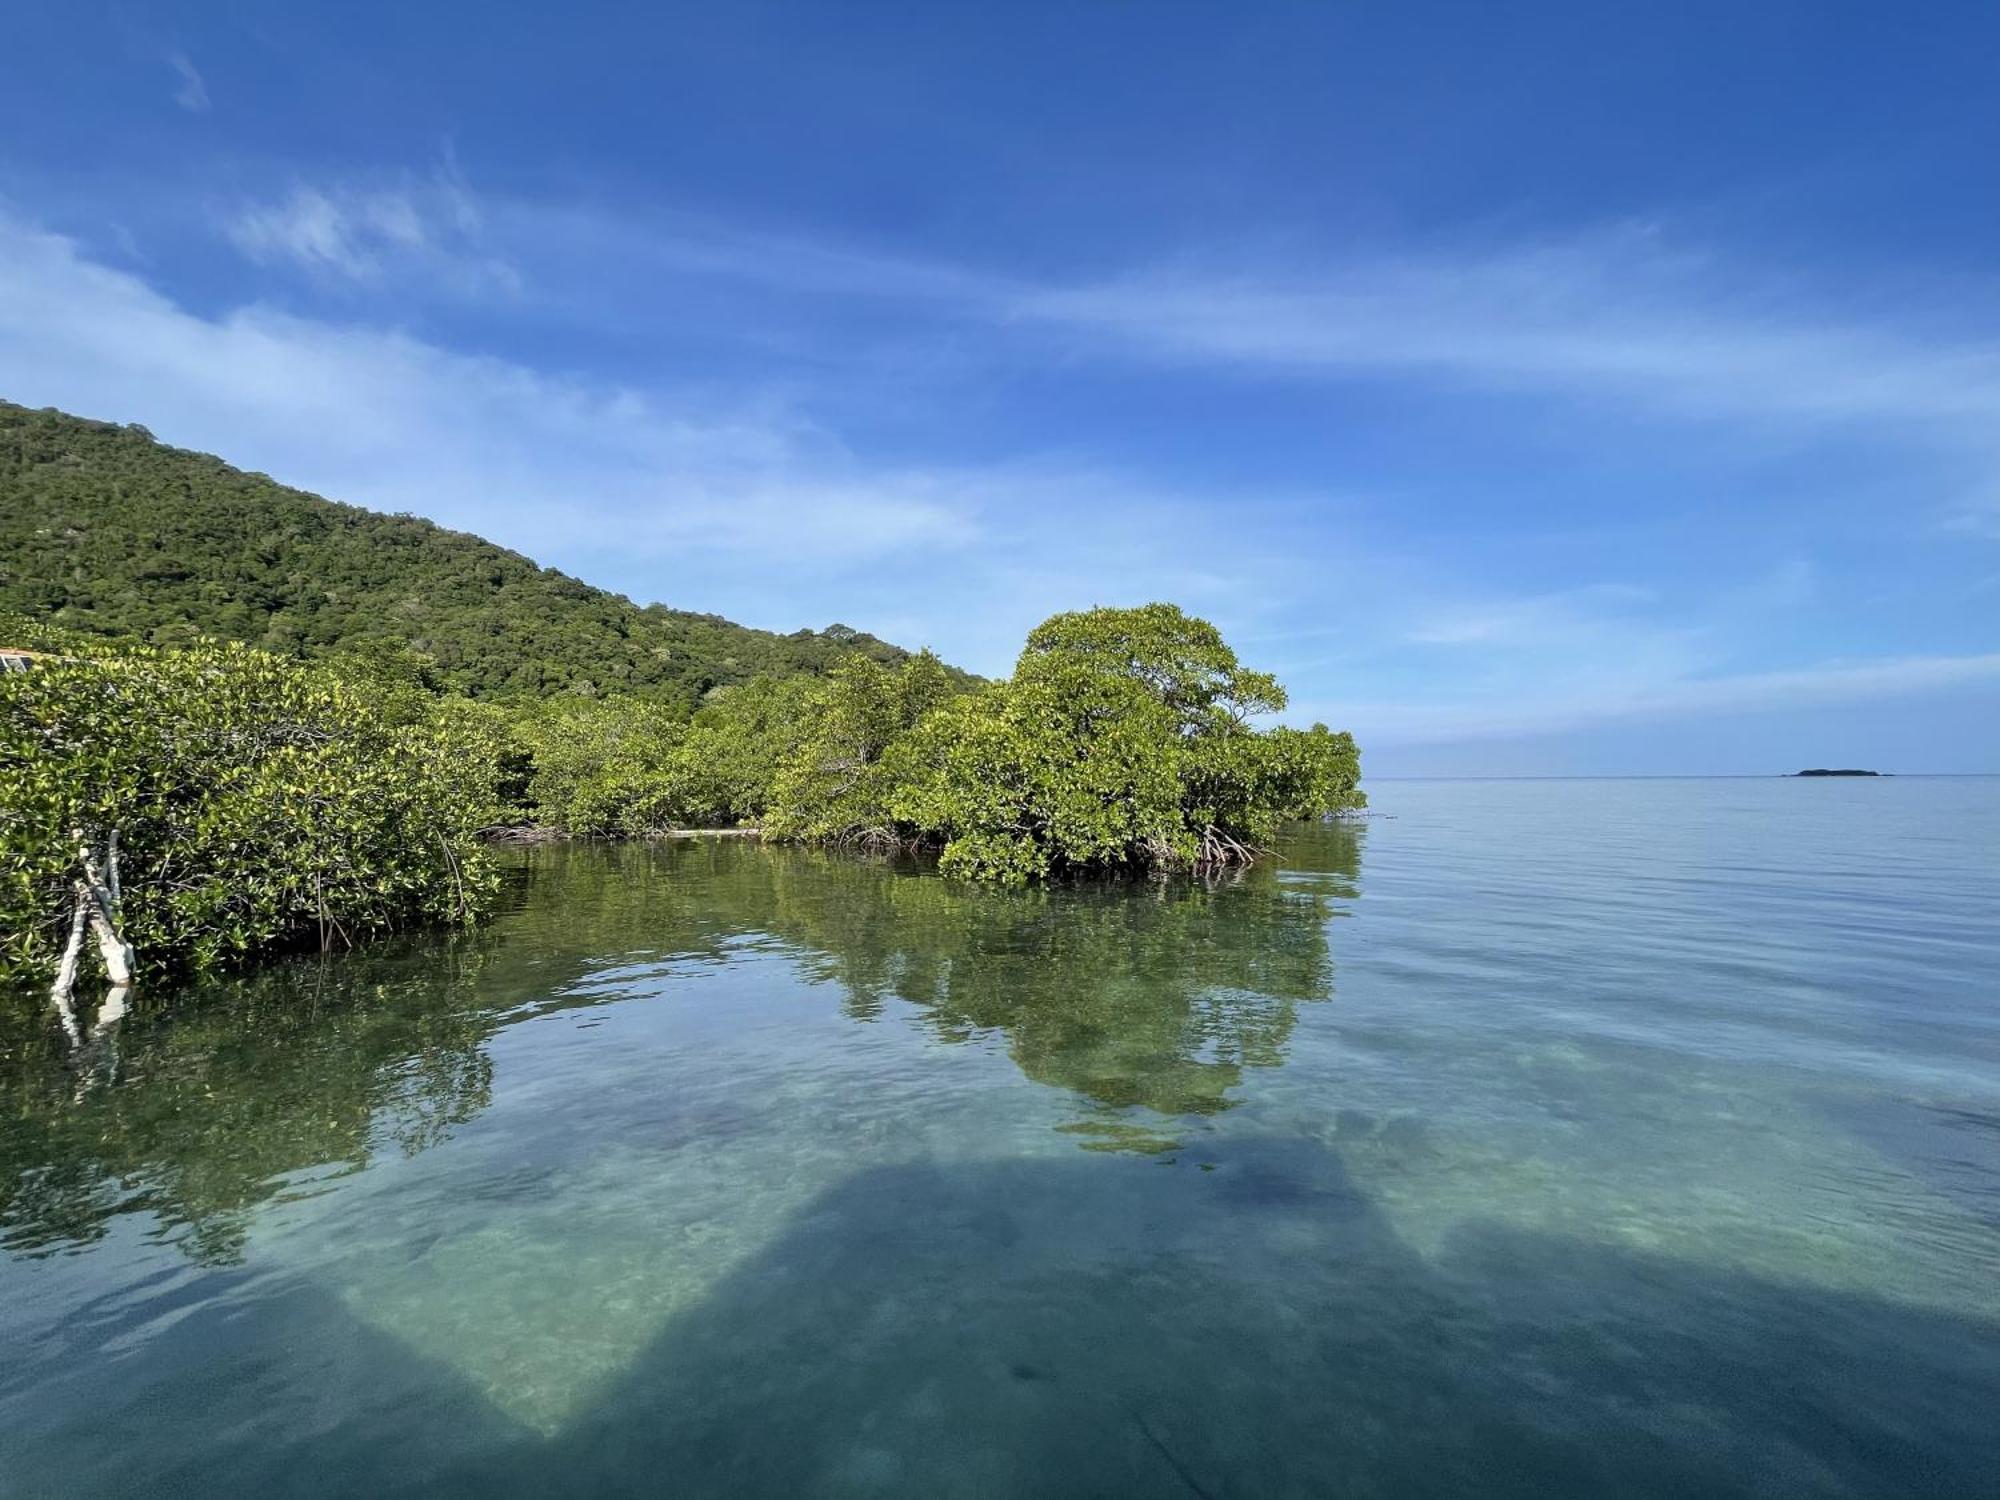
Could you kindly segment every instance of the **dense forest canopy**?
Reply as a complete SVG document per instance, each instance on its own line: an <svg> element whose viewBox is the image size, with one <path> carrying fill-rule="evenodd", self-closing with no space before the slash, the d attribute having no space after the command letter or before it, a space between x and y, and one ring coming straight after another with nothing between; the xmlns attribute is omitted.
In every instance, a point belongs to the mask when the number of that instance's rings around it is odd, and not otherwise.
<svg viewBox="0 0 2000 1500"><path fill-rule="evenodd" d="M243 642L280 655L317 657L353 653L402 664L407 673L437 688L485 698L558 693L635 694L692 707L710 689L763 676L820 675L857 653L893 665L908 653L845 625L785 635L747 628L716 616L635 604L485 541L414 517L385 515L319 498L207 456L158 444L145 430L0 402L0 616L22 614L78 632L179 647L205 637Z"/></svg>

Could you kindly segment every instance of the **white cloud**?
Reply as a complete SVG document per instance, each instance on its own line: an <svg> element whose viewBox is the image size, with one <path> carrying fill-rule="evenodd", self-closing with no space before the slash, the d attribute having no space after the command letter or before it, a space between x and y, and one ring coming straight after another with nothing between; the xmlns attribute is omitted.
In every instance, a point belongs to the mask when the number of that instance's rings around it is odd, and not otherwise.
<svg viewBox="0 0 2000 1500"><path fill-rule="evenodd" d="M179 77L180 84L174 95L174 102L181 108L191 113L204 113L210 108L210 98L203 78L187 55L181 52L168 53L166 61Z"/></svg>
<svg viewBox="0 0 2000 1500"><path fill-rule="evenodd" d="M891 614L925 626L911 644L932 644L975 669L1004 671L1028 626L1053 609L1076 605L1117 576L1141 598L1200 585L1187 571L1171 504L1091 469L1034 463L944 468L871 463L786 404L763 397L644 391L548 374L502 360L465 356L393 331L337 325L253 305L208 318L179 307L131 273L91 261L74 242L0 213L0 389L9 399L150 426L164 441L208 451L321 494L386 511L409 511L480 534L634 595L786 629L842 618L865 629ZM1205 563L1211 577L1229 568L1218 548Z"/></svg>
<svg viewBox="0 0 2000 1500"><path fill-rule="evenodd" d="M1537 391L1630 403L1681 416L1922 427L1926 433L1974 437L1988 453L2000 407L2000 341L1933 329L1912 333L1907 306L1878 321L1857 310L1805 302L1796 288L1756 283L1699 258L1667 253L1650 234L1611 234L1548 246L1446 256L1338 259L1310 273L1173 268L1023 294L1014 307L1017 314L1114 340L1116 347L1173 360L1216 361L1297 373L1401 373L1499 389Z"/></svg>
<svg viewBox="0 0 2000 1500"><path fill-rule="evenodd" d="M229 227L230 237L245 254L262 263L286 257L312 270L329 268L356 277L372 274L375 269L348 214L323 193L299 187L283 203L247 208Z"/></svg>
<svg viewBox="0 0 2000 1500"><path fill-rule="evenodd" d="M1623 584L1602 584L1533 597L1461 604L1418 620L1408 635L1415 644L1449 646L1516 646L1572 640L1581 629L1591 626L1600 613L1653 603L1658 597L1654 590Z"/></svg>
<svg viewBox="0 0 2000 1500"><path fill-rule="evenodd" d="M1948 513L1945 523L1948 529L1976 536L2000 540L2000 494L1988 493L1975 500L1963 502Z"/></svg>
<svg viewBox="0 0 2000 1500"><path fill-rule="evenodd" d="M1941 525L1984 535L1997 531L1991 501L1955 508L1949 497L1970 484L2000 493L2000 285L1982 281L1939 285L1880 277L1860 288L1797 276L1763 277L1720 259L1677 250L1654 228L1610 230L1541 243L1470 246L1424 254L1342 252L1276 267L1223 253L1081 283L1027 280L975 266L897 256L673 215L639 220L505 204L509 231L542 241L574 263L644 267L646 276L734 279L786 295L901 303L935 326L953 318L1037 341L1041 358L1053 340L1070 359L1149 363L1305 381L1388 380L1475 393L1545 398L1572 425L1607 415L1731 425L1733 439L1792 446L1850 434L1926 463L1911 479L1937 497L1914 502Z"/></svg>
<svg viewBox="0 0 2000 1500"><path fill-rule="evenodd" d="M750 229L694 214L647 207L614 214L569 204L502 202L494 204L494 218L516 236L570 258L639 271L647 275L703 277L742 281L792 294L960 305L1003 315L1010 300L1027 289L1023 284L979 269L936 260L887 255L852 246Z"/></svg>
<svg viewBox="0 0 2000 1500"><path fill-rule="evenodd" d="M1400 376L1495 390L1550 393L1683 418L1864 426L1921 439L1965 439L1991 457L2000 405L2000 287L1989 285L1853 287L1749 274L1717 258L1677 250L1653 228L1618 229L1539 243L1478 246L1422 254L1341 252L1278 266L1220 253L1080 283L1029 280L973 266L898 256L679 216L637 222L540 206L510 213L524 234L537 231L603 259L642 261L660 273L745 280L789 292L922 303L1035 333L1068 333L1073 354L1207 365L1311 377Z"/></svg>
<svg viewBox="0 0 2000 1500"><path fill-rule="evenodd" d="M779 537L844 555L875 556L916 545L959 545L974 533L937 481L920 475L867 475L805 423L760 408L673 410L641 392L548 376L502 361L458 355L394 332L337 326L250 306L210 320L177 307L131 275L91 262L64 238L0 217L0 376L12 398L148 423L170 440L203 447L359 504L421 512L459 526L495 528L528 547L589 527L620 548L745 547Z"/></svg>
<svg viewBox="0 0 2000 1500"><path fill-rule="evenodd" d="M316 187L299 183L279 200L243 206L225 221L224 233L245 256L261 265L290 265L318 277L370 283L393 273L413 272L444 281L455 291L491 290L518 291L522 280L511 264L482 245L483 218L476 199L449 155L426 180L406 177L386 185Z"/></svg>
<svg viewBox="0 0 2000 1500"><path fill-rule="evenodd" d="M1293 719L1317 717L1351 727L1364 743L1391 746L1451 743L1565 731L1612 723L1658 721L1903 697L2000 684L2000 653L1965 655L1928 655L1817 664L1797 669L1712 676L1656 677L1640 672L1623 681L1597 679L1580 690L1570 682L1516 695L1470 696L1447 702L1345 701L1294 706Z"/></svg>
<svg viewBox="0 0 2000 1500"><path fill-rule="evenodd" d="M1332 503L1309 495L1280 506L1214 496L1189 497L1073 458L962 466L885 463L857 453L790 403L763 393L625 388L454 352L395 331L317 321L253 305L207 317L178 306L139 278L0 210L0 394L147 425L164 437L338 498L470 529L614 588L785 629L839 619L935 647L978 671L1004 672L1025 630L1054 609L1171 597L1215 619L1255 665L1278 668L1300 689L1291 720L1322 717L1385 743L1456 740L1631 718L1685 716L1796 702L1843 701L1991 681L2000 657L1923 655L1747 675L1731 652L1815 587L1809 560L1780 560L1764 573L1714 579L1708 599L1669 598L1631 581L1512 598L1443 581L1434 562L1404 560L1353 532L1339 549L1299 548L1296 507ZM294 258L380 255L479 230L478 204L441 192L412 199L413 211L328 196L332 219L293 215ZM1328 663L1355 691L1344 703L1325 698ZM1311 641L1314 661L1286 661L1287 649Z"/></svg>

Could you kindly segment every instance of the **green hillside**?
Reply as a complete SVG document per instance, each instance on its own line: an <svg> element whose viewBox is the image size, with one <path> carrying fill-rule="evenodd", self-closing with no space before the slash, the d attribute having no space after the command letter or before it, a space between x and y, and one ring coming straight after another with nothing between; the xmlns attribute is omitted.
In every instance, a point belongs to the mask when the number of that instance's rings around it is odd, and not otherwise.
<svg viewBox="0 0 2000 1500"><path fill-rule="evenodd" d="M842 626L784 635L743 627L720 617L634 604L481 539L408 516L385 515L319 498L207 456L161 445L144 430L0 402L0 614L23 614L81 632L180 644L204 634L309 657L350 651L408 663L436 686L487 698L580 690L628 692L691 703L712 687L768 675L820 674L855 651L891 664L907 657L902 649Z"/></svg>

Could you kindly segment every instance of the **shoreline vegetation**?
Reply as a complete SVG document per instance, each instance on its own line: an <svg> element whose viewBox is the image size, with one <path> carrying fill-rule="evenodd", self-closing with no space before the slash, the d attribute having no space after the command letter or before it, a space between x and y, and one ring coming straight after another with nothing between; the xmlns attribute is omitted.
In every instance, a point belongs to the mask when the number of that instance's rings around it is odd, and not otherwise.
<svg viewBox="0 0 2000 1500"><path fill-rule="evenodd" d="M543 824L519 824L481 830L481 839L490 844L524 846L576 842L593 842L589 836L574 834L558 826ZM664 840L748 838L763 841L763 829L754 827L722 827L718 828L663 828L636 835L620 835L609 841L621 841L625 839Z"/></svg>
<svg viewBox="0 0 2000 1500"><path fill-rule="evenodd" d="M1215 627L1168 604L1058 614L1032 631L1009 679L982 683L922 652L891 664L854 652L822 676L759 677L710 691L692 712L671 700L574 694L506 701L439 692L397 656L293 660L236 643L203 642L181 649L105 641L30 622L7 628L6 643L41 653L29 669L0 674L0 802L10 813L0 844L0 984L47 988L73 922L77 842L117 839L123 862L123 930L141 979L231 967L271 951L348 948L370 935L412 926L474 923L491 910L500 882L488 845L565 838L756 838L874 851L927 851L949 876L1016 885L1094 872L1214 870L1259 859L1284 821L1360 809L1358 749L1345 731L1256 726L1287 701L1275 678L1243 667Z"/></svg>
<svg viewBox="0 0 2000 1500"><path fill-rule="evenodd" d="M1032 632L1010 678L994 683L842 625L781 635L601 591L475 536L330 501L154 440L144 429L0 402L0 648L0 909L0 993L30 983L47 994L82 906L77 851L118 844L125 897L118 931L140 980L234 966L271 951L342 948L395 928L479 921L500 886L490 846L568 838L731 837L932 853L949 876L1018 884L1086 872L1214 869L1257 859L1282 820L1361 807L1358 752L1345 732L1256 727L1286 704L1275 678L1243 668L1214 627L1165 604L1057 615Z"/></svg>

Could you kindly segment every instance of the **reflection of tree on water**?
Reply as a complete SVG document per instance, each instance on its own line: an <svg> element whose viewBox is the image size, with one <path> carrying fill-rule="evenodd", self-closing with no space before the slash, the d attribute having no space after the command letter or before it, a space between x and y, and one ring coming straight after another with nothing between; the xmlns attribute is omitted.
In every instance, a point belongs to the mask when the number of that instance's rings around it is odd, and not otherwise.
<svg viewBox="0 0 2000 1500"><path fill-rule="evenodd" d="M251 1213L302 1172L359 1170L384 1149L414 1153L436 1144L488 1105L493 1077L484 1042L521 1009L556 1002L600 955L627 953L639 934L656 933L693 951L720 951L715 922L696 918L700 895L663 878L649 850L550 850L519 883L517 909L482 933L383 941L327 959L285 962L138 1005L132 1014L75 1044L32 1003L0 1004L0 1249L33 1255L97 1241L120 1212L151 1212L165 1235L205 1262L237 1259Z"/></svg>
<svg viewBox="0 0 2000 1500"><path fill-rule="evenodd" d="M442 961L433 953L413 967L406 957L357 955L335 961L337 999L315 993L328 979L314 965L288 965L203 990L196 1000L169 1013L135 1014L95 1037L73 1058L59 1034L16 1021L6 1042L0 1089L9 1117L0 1135L0 1246L29 1254L97 1240L117 1213L144 1208L201 1260L224 1261L237 1256L250 1210L270 1196L282 1176L332 1165L355 1171L386 1145L419 1151L486 1106L492 1067L479 1047L494 1022L464 1004L480 963L476 954Z"/></svg>
<svg viewBox="0 0 2000 1500"><path fill-rule="evenodd" d="M1172 1143L1116 1116L1132 1106L1173 1118L1226 1110L1245 1069L1281 1063L1299 1002L1325 998L1333 981L1325 923L1358 868L1354 829L1317 830L1288 875L1265 867L1218 885L1126 883L1011 892L945 881L926 871L813 852L715 845L534 850L516 909L481 934L383 943L328 960L290 962L198 988L164 1007L144 1004L76 1051L43 1014L0 1005L0 1248L33 1255L100 1239L117 1213L150 1210L165 1233L204 1261L236 1258L252 1211L304 1171L357 1171L381 1150L423 1151L487 1107L493 1078L485 1040L524 1010L588 1005L630 992L593 983L641 956L719 958L768 933L809 976L838 982L850 1015L867 1021L893 999L916 1006L926 1028L944 1042L1000 1035L1026 1077L1088 1098L1104 1112L1071 1128L1090 1149L1159 1149Z"/></svg>
<svg viewBox="0 0 2000 1500"><path fill-rule="evenodd" d="M744 917L809 950L802 961L813 975L840 983L856 1019L873 1019L890 997L916 1007L931 1033L948 1043L1001 1034L1015 1063L1036 1082L1076 1092L1111 1112L1137 1107L1165 1116L1212 1115L1228 1108L1245 1069L1280 1065L1301 1003L1330 996L1334 969L1326 931L1337 899L1351 894L1358 871L1359 833L1352 825L1335 825L1307 834L1310 871L1289 876L1265 866L1210 885L1191 881L1129 882L1006 891L911 875L886 865L805 855L751 861L742 872L768 882L769 913ZM1095 1148L1164 1149L1173 1144L1147 1130L1102 1118L1074 1127Z"/></svg>
<svg viewBox="0 0 2000 1500"><path fill-rule="evenodd" d="M1281 861L1216 881L1121 881L1011 890L940 879L924 864L792 848L758 849L727 842L532 851L534 899L504 926L507 937L569 955L628 955L636 945L673 953L720 954L747 934L780 938L807 977L839 986L847 1013L864 1022L880 1017L891 1000L914 1006L929 1033L948 1043L999 1035L1026 1076L1117 1110L1137 1106L1168 1116L1209 1115L1228 1108L1245 1069L1281 1064L1299 1003L1327 998L1334 982L1327 924L1358 879L1361 829L1350 822L1300 830Z"/></svg>

